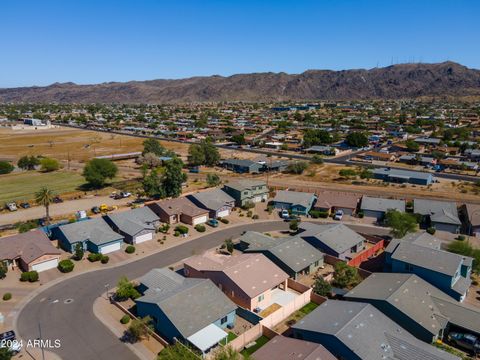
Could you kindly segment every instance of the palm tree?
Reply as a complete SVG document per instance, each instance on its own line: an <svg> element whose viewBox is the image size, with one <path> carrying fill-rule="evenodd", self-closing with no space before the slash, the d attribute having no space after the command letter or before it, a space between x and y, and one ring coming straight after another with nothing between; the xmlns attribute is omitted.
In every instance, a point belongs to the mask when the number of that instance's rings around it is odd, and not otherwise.
<svg viewBox="0 0 480 360"><path fill-rule="evenodd" d="M49 216L49 207L51 203L52 203L55 196L55 194L52 190L47 187L42 187L39 191L35 193L35 199L36 203L44 206L46 211L46 223L49 224L50 217Z"/></svg>

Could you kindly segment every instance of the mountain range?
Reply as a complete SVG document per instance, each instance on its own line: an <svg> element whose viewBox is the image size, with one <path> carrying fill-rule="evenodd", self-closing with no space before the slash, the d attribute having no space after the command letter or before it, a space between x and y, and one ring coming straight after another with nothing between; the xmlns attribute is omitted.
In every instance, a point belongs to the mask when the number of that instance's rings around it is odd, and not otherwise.
<svg viewBox="0 0 480 360"><path fill-rule="evenodd" d="M0 103L148 103L152 104L171 103L233 101L259 102L257 101L318 100L399 99L425 97L449 97L480 96L480 70L468 68L455 62L445 62L430 64L421 63L399 64L381 68L334 71L330 70L309 70L299 74L275 73L261 73L239 74L226 77L217 75L211 76L169 80L165 79L144 81L112 82L89 85L79 85L72 83L57 83L42 87L38 86L0 89Z"/></svg>

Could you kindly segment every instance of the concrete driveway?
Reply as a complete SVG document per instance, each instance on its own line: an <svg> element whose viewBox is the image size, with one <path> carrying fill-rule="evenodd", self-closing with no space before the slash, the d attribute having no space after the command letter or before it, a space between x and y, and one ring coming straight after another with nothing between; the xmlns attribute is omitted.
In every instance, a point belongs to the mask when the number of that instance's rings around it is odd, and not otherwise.
<svg viewBox="0 0 480 360"><path fill-rule="evenodd" d="M43 290L31 299L19 314L16 327L19 334L25 341L36 339L40 337L40 331L43 340L49 340L53 342L57 339L61 341L61 347L56 349L49 349L64 359L75 360L94 360L98 359L133 360L137 357L107 328L96 318L93 312L93 304L96 298L105 292L105 285L109 284L110 289L114 287L120 277L124 275L131 279L137 278L153 268L168 266L181 260L221 244L225 239L238 237L246 230L264 232L288 229L288 223L281 221L269 221L235 226L203 236L195 240L191 241L127 264L86 273L64 280ZM378 233L381 229L356 225L354 229L370 233Z"/></svg>

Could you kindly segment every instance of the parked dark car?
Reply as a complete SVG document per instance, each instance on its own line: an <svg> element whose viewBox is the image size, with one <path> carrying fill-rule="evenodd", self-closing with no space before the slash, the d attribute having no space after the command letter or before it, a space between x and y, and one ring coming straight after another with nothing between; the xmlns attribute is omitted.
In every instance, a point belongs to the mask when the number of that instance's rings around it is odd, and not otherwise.
<svg viewBox="0 0 480 360"><path fill-rule="evenodd" d="M55 196L57 197L54 197L53 202L56 203L63 203L63 198L62 200L59 196Z"/></svg>
<svg viewBox="0 0 480 360"><path fill-rule="evenodd" d="M92 207L91 211L95 214L99 214L101 211L99 207L97 206L93 206L95 207Z"/></svg>
<svg viewBox="0 0 480 360"><path fill-rule="evenodd" d="M25 209L27 209L31 207L29 203L27 202L22 202L21 204L20 202L20 207L21 207Z"/></svg>
<svg viewBox="0 0 480 360"><path fill-rule="evenodd" d="M480 339L473 335L454 332L450 332L448 336L448 340L452 345L463 349L469 351L475 355L480 354Z"/></svg>

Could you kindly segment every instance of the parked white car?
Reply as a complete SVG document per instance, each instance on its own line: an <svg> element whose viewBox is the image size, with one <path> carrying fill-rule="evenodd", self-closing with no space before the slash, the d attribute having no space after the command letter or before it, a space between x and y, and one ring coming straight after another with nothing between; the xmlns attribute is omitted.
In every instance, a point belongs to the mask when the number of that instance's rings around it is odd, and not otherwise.
<svg viewBox="0 0 480 360"><path fill-rule="evenodd" d="M334 216L334 220L340 220L338 221L342 220L344 214L342 210L337 210Z"/></svg>
<svg viewBox="0 0 480 360"><path fill-rule="evenodd" d="M289 216L289 211L285 209L283 209L280 214L283 219L285 219L289 218L290 214Z"/></svg>
<svg viewBox="0 0 480 360"><path fill-rule="evenodd" d="M16 204L17 203L12 202L11 203L7 203L7 207L10 211L14 212L12 211L16 211L18 210Z"/></svg>

